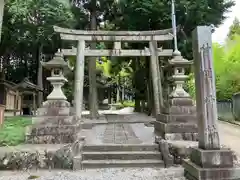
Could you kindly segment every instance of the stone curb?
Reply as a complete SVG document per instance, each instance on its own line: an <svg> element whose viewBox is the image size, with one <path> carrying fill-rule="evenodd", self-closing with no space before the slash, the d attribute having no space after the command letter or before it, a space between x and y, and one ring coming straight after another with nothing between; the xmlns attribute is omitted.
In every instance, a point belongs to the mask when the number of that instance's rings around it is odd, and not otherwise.
<svg viewBox="0 0 240 180"><path fill-rule="evenodd" d="M240 127L240 124L233 121L221 119L222 118L218 118L219 121L233 125L238 126Z"/></svg>

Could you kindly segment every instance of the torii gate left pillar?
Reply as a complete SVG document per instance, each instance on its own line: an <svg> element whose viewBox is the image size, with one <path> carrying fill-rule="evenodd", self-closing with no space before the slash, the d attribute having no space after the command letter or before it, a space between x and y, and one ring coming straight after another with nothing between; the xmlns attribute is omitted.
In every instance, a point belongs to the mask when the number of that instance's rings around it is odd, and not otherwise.
<svg viewBox="0 0 240 180"><path fill-rule="evenodd" d="M75 74L75 81L74 88L75 92L74 93L74 98L76 118L80 120L82 116L83 102L83 98L84 80L84 66L85 60L84 62L85 57L84 53L85 47L85 42L84 40L80 40L78 41L77 50L77 56Z"/></svg>

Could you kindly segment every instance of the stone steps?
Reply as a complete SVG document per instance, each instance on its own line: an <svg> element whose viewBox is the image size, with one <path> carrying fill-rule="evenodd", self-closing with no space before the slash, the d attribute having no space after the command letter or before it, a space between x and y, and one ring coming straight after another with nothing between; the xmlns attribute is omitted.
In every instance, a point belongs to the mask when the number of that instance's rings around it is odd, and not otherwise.
<svg viewBox="0 0 240 180"><path fill-rule="evenodd" d="M108 152L83 152L82 157L84 158L82 159L95 160L107 159L126 160L131 160L156 159L160 159L161 155L161 153L156 151L117 151L111 152L112 151Z"/></svg>
<svg viewBox="0 0 240 180"><path fill-rule="evenodd" d="M132 167L164 167L164 164L162 160L146 159L142 160L83 160L82 163L82 167L85 168L112 168L127 167L131 168Z"/></svg>
<svg viewBox="0 0 240 180"><path fill-rule="evenodd" d="M108 151L158 151L158 149L159 149L157 144L124 144L106 144L102 145L86 145L83 147L83 151L87 151L89 152L93 151L97 152Z"/></svg>
<svg viewBox="0 0 240 180"><path fill-rule="evenodd" d="M164 167L164 163L162 160L161 154L158 149L158 145L152 144L126 144L122 145L114 144L106 144L102 145L85 145L82 152L81 156L76 156L74 159L75 164L74 165L74 169L84 168L104 168L125 167Z"/></svg>

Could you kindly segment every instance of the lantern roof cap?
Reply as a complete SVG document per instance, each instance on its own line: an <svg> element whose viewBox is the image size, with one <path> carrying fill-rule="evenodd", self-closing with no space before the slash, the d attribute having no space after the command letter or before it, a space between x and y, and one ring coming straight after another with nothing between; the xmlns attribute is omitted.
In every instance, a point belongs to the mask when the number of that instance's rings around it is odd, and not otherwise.
<svg viewBox="0 0 240 180"><path fill-rule="evenodd" d="M64 69L68 67L68 63L65 61L64 60L62 52L61 52L59 48L58 52L56 52L52 60L51 60L47 62L41 62L42 66L46 68L47 69L51 69L49 70L56 68L64 68Z"/></svg>

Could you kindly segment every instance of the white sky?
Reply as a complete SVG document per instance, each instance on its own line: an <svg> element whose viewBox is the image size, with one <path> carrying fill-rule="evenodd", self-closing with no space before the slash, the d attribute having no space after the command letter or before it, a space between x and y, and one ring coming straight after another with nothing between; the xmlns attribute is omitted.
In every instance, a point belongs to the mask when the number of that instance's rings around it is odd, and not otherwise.
<svg viewBox="0 0 240 180"><path fill-rule="evenodd" d="M213 40L214 42L223 43L225 40L227 36L229 29L229 28L231 25L235 17L239 18L240 20L240 0L235 0L236 4L228 14L225 15L229 17L224 21L222 25L219 26L219 29L218 27L213 35Z"/></svg>

